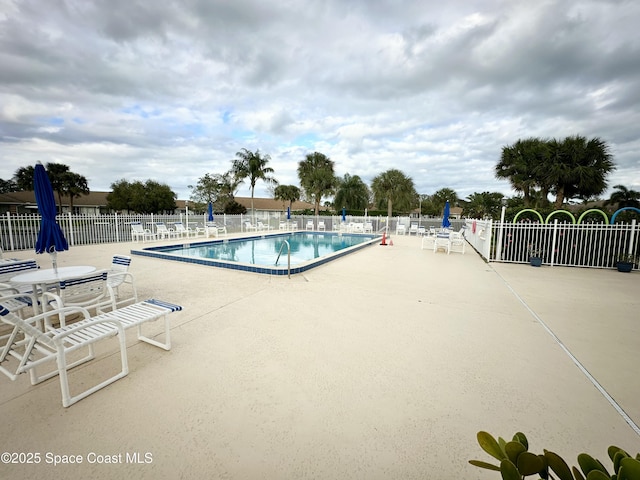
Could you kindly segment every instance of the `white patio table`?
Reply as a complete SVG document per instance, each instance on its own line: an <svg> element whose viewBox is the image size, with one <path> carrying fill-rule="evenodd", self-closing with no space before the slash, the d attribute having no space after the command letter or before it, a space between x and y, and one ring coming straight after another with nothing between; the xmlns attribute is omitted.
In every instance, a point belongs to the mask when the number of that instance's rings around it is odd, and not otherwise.
<svg viewBox="0 0 640 480"><path fill-rule="evenodd" d="M53 269L42 269L34 270L30 272L17 275L11 278L9 282L19 285L31 285L35 294L46 291L48 285L55 284L63 280L90 273L97 269L93 266L70 266L66 267L58 267L57 271ZM34 313L38 313L38 305L33 305Z"/></svg>

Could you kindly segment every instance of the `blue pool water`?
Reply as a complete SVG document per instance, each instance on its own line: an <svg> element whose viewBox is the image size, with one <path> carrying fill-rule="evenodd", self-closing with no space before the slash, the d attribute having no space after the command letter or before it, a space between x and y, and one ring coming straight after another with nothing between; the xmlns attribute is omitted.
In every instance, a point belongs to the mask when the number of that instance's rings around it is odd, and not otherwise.
<svg viewBox="0 0 640 480"><path fill-rule="evenodd" d="M288 274L288 251L285 241L289 243L291 255L291 274L299 273L379 241L379 236L374 235L306 232L296 232L292 233L257 236L246 238L196 242L175 245L150 247L130 253L166 259L269 274L284 275ZM280 258L276 264L280 252Z"/></svg>

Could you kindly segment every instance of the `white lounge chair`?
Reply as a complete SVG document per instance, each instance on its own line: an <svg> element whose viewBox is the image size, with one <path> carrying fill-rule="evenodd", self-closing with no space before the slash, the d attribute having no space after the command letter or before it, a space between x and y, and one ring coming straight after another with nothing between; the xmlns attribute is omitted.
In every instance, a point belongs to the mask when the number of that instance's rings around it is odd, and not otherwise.
<svg viewBox="0 0 640 480"><path fill-rule="evenodd" d="M107 318L92 318L87 310L77 307L49 311L26 320L22 319L0 304L0 320L13 328L6 343L0 352L0 371L13 381L21 374L29 371L32 385L37 384L56 375L59 376L63 406L67 407L127 375L128 367L124 327L117 319ZM88 388L80 393L72 396L70 392L68 373L69 369L95 358L94 343L114 337L118 339L120 352L121 368L119 372L98 384ZM51 317L58 314L67 315L83 315L84 320L66 327L43 332L36 325L49 321ZM78 350L88 348L88 354L81 359L68 363L68 355ZM37 374L37 368L47 364L55 364L57 368L42 375Z"/></svg>
<svg viewBox="0 0 640 480"><path fill-rule="evenodd" d="M364 225L363 232L366 233L372 233L373 231L373 227L372 222L365 222Z"/></svg>
<svg viewBox="0 0 640 480"><path fill-rule="evenodd" d="M227 233L227 229L225 225L219 225L214 222L210 222L212 223L207 223L205 227L205 235L208 237L212 236L217 237L222 234L226 235Z"/></svg>
<svg viewBox="0 0 640 480"><path fill-rule="evenodd" d="M177 238L177 234L173 229L169 229L164 223L156 223L156 232L158 236L160 239L171 238Z"/></svg>
<svg viewBox="0 0 640 480"><path fill-rule="evenodd" d="M324 220L319 220L317 226L317 230L320 231L326 231L326 228Z"/></svg>
<svg viewBox="0 0 640 480"><path fill-rule="evenodd" d="M406 233L406 227L404 224L398 223L396 227L396 235L405 235Z"/></svg>
<svg viewBox="0 0 640 480"><path fill-rule="evenodd" d="M149 229L144 228L140 222L135 222L131 224L131 230L132 240L138 242L141 238L144 243L147 239L152 240L156 240L158 236Z"/></svg>
<svg viewBox="0 0 640 480"><path fill-rule="evenodd" d="M413 233L418 234L418 223L416 222L411 222L408 232L408 235L410 235Z"/></svg>
<svg viewBox="0 0 640 480"><path fill-rule="evenodd" d="M257 230L263 231L267 231L271 230L271 226L269 224L265 224L262 222L257 222Z"/></svg>
<svg viewBox="0 0 640 480"><path fill-rule="evenodd" d="M191 235L196 236L197 232L196 231L184 226L184 224L180 222L175 222L174 225L175 236L178 237L187 237L187 238Z"/></svg>
<svg viewBox="0 0 640 480"><path fill-rule="evenodd" d="M126 347L125 330L136 326L139 340L169 351L171 346L168 314L182 310L181 306L158 300L150 299L114 311L91 317L88 311L80 307L67 307L57 310L52 310L25 320L12 313L0 303L0 320L13 328L6 344L0 351L0 371L13 381L22 373L29 371L33 385L59 374L60 380L63 406L67 407L128 374ZM68 376L68 370L95 358L94 343L118 335L122 368L117 374L75 396L70 395ZM163 318L165 341L161 342L142 335L142 325ZM42 331L34 326L43 323L49 326L52 322L50 317L58 316L62 317L81 314L84 318L72 324ZM67 355L72 352L87 347L88 355L71 363L67 363ZM37 375L36 368L44 364L57 363L57 368L44 375Z"/></svg>
<svg viewBox="0 0 640 480"><path fill-rule="evenodd" d="M245 221L244 223L244 227L245 231L249 232L250 231L257 231L257 226L250 223L252 222L249 221Z"/></svg>
<svg viewBox="0 0 640 480"><path fill-rule="evenodd" d="M312 220L308 220L306 224L306 230L314 230L314 222Z"/></svg>

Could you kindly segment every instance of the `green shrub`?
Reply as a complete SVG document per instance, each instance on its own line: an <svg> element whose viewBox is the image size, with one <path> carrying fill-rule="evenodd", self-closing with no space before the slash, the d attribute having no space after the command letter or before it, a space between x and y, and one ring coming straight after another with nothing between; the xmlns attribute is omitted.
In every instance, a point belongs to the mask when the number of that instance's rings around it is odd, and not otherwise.
<svg viewBox="0 0 640 480"><path fill-rule="evenodd" d="M528 476L536 475L544 480L640 480L640 453L634 459L626 452L618 447L612 446L608 448L608 455L613 464L612 475L601 462L585 453L578 455L577 459L579 467L569 467L565 460L555 453L544 449L542 454L535 454L528 451L528 441L524 433L519 432L514 435L512 440L508 442L501 438L496 439L489 433L480 430L477 435L478 443L483 450L500 462L500 466L478 460L469 460L472 465L482 468L501 472L502 480L521 480Z"/></svg>

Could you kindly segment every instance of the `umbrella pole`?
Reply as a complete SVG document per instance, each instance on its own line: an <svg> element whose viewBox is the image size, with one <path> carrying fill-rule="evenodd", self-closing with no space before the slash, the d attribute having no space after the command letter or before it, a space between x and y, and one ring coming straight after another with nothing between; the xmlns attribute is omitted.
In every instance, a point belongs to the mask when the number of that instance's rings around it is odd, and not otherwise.
<svg viewBox="0 0 640 480"><path fill-rule="evenodd" d="M50 251L49 253L51 257L53 269L56 274L58 273L57 264L57 251L53 250L54 251Z"/></svg>

